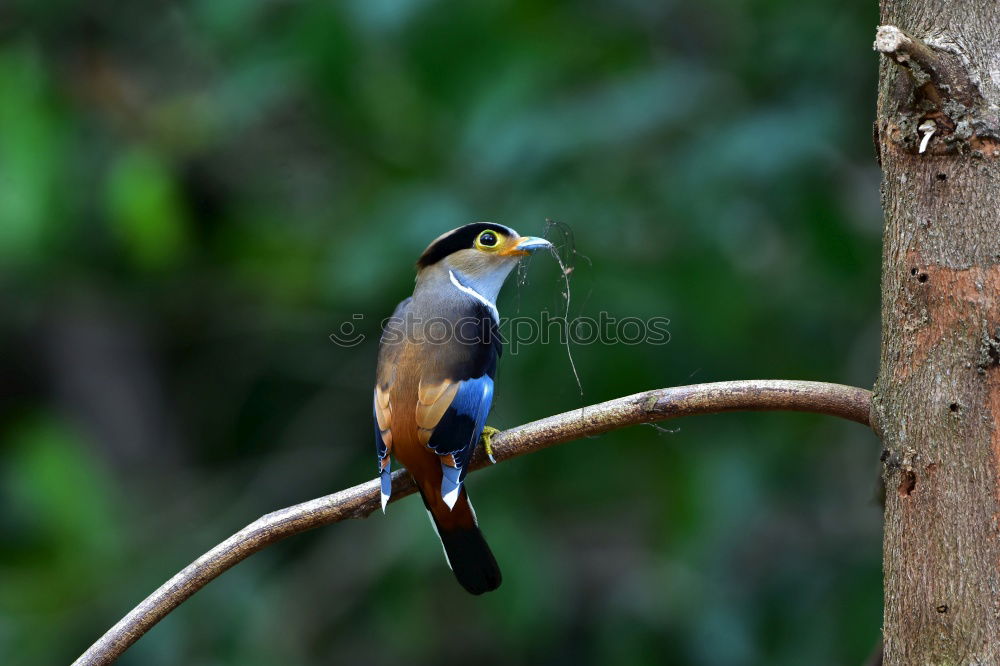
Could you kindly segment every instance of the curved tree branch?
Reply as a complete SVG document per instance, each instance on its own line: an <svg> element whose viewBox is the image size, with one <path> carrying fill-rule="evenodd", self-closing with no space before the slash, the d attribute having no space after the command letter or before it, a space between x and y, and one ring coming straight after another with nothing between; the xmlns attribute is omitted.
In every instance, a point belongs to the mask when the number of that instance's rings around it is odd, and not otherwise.
<svg viewBox="0 0 1000 666"><path fill-rule="evenodd" d="M494 456L498 462L569 441L632 425L661 421L687 415L740 411L788 410L827 414L869 425L870 390L819 382L772 380L747 380L693 385L647 391L564 413L510 429L495 436L493 440ZM155 624L209 582L250 555L280 540L311 529L352 518L365 518L380 507L380 494L377 479L332 494L279 510L263 516L213 548L186 567L140 603L76 660L75 665L110 664ZM393 501L414 493L415 485L407 473L401 469L393 475ZM488 464L481 448L473 459L472 470Z"/></svg>

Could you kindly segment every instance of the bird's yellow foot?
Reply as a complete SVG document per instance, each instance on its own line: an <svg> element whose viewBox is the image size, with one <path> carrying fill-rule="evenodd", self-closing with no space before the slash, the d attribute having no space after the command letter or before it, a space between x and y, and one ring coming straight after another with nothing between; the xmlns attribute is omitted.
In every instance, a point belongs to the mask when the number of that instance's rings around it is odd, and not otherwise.
<svg viewBox="0 0 1000 666"><path fill-rule="evenodd" d="M497 429L489 426L484 426L483 430L481 434L480 440L491 463L495 464L496 461L493 455L492 446L492 438L501 431Z"/></svg>

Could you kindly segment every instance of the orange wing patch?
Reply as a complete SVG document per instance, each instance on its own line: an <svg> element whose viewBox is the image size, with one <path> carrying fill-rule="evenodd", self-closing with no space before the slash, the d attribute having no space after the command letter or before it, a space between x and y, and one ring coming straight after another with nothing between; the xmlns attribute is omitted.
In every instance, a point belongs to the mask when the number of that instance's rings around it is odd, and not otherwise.
<svg viewBox="0 0 1000 666"><path fill-rule="evenodd" d="M418 401L415 412L418 439L422 445L427 446L433 431L454 399L461 382L446 380L436 384L425 384L421 381L418 387Z"/></svg>
<svg viewBox="0 0 1000 666"><path fill-rule="evenodd" d="M374 399L374 408L376 421L383 441L386 447L386 456L381 459L381 468L384 470L389 463L389 454L392 448L391 413L390 397L388 388L384 389L376 385Z"/></svg>

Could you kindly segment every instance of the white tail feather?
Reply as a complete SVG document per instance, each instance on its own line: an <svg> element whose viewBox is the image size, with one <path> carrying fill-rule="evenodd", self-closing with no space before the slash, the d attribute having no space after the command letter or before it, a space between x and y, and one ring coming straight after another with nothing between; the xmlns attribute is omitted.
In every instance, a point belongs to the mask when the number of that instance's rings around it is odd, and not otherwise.
<svg viewBox="0 0 1000 666"><path fill-rule="evenodd" d="M459 485L449 492L442 495L442 498L450 510L453 508L457 501L461 488L461 486Z"/></svg>

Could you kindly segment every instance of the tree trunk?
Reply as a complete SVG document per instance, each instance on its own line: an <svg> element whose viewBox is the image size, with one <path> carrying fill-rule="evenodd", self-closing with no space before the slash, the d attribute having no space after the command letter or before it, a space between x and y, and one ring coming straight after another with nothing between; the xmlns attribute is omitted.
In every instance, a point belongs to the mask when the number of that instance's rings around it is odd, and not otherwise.
<svg viewBox="0 0 1000 666"><path fill-rule="evenodd" d="M872 424L882 439L886 496L884 539L884 656L886 665L1000 664L1000 121L1000 11L997 0L881 0L881 23L874 46L882 56L875 137L883 174L884 233L881 364L872 407Z"/></svg>

